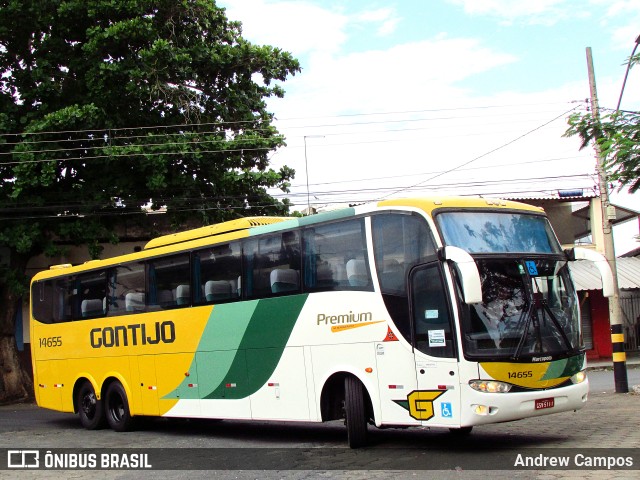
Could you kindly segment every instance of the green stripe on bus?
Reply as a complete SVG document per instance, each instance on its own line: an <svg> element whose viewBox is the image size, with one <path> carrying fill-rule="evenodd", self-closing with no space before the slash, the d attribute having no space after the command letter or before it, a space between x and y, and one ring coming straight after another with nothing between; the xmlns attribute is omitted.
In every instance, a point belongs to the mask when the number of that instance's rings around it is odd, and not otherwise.
<svg viewBox="0 0 640 480"><path fill-rule="evenodd" d="M562 359L555 361L549 362L549 365L546 371L540 380L547 380L561 378L565 369L567 363L567 359Z"/></svg>
<svg viewBox="0 0 640 480"><path fill-rule="evenodd" d="M353 216L355 215L355 208L347 208L328 212L322 213L289 220L283 222L251 228L249 231L249 236L253 236L301 227L303 227L316 224L321 222L332 221Z"/></svg>
<svg viewBox="0 0 640 480"><path fill-rule="evenodd" d="M581 371L583 368L585 355L583 354L569 358L564 371L562 374L563 377L570 377Z"/></svg>
<svg viewBox="0 0 640 480"><path fill-rule="evenodd" d="M551 362L547 370L542 378L544 380L566 377L570 377L581 371L584 361L584 354L564 359Z"/></svg>
<svg viewBox="0 0 640 480"><path fill-rule="evenodd" d="M326 212L299 218L299 223L301 227L322 222L331 221L340 219L350 217L355 215L355 208L348 208L327 212Z"/></svg>
<svg viewBox="0 0 640 480"><path fill-rule="evenodd" d="M214 306L208 320L199 342L196 353L188 370L194 374L183 379L177 388L162 398L173 399L177 397L185 399L198 399L202 396L199 392L210 392L219 386L231 368L238 349L249 325L259 301L253 301L224 304ZM188 384L198 383L198 390L188 388Z"/></svg>
<svg viewBox="0 0 640 480"><path fill-rule="evenodd" d="M211 391L205 388L201 380L200 398L211 399L235 399L244 398L254 393L265 384L276 368L296 322L308 296L307 294L260 300L254 310L231 362L227 369L226 373L219 383ZM199 365L198 372L199 380L212 374L219 378L220 368L226 368L226 365L219 365L213 364Z"/></svg>
<svg viewBox="0 0 640 480"><path fill-rule="evenodd" d="M200 341L197 350L202 351L235 350L239 347L251 320L258 305L259 301L255 301L231 303L214 306L208 322L204 330Z"/></svg>

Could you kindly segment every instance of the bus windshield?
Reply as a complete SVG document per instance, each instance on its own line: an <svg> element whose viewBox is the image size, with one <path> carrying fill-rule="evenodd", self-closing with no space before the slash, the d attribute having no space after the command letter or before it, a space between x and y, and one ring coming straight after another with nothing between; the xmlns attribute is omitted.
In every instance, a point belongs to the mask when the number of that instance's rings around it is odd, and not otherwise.
<svg viewBox="0 0 640 480"><path fill-rule="evenodd" d="M446 244L461 248L472 254L477 253L560 253L561 249L546 217L537 215L510 212L457 211L440 213L437 217L437 221Z"/></svg>
<svg viewBox="0 0 640 480"><path fill-rule="evenodd" d="M482 303L463 306L463 347L466 355L471 357L523 359L543 358L567 354L575 354L581 347L577 298L570 279L566 261L559 256L562 250L545 216L528 213L501 211L452 211L439 213L437 222L446 244L459 247L476 256L476 261L482 284Z"/></svg>
<svg viewBox="0 0 640 480"><path fill-rule="evenodd" d="M575 354L581 347L577 301L569 276L567 262L553 259L523 260L507 259L478 259L477 263L481 278L483 299L482 303L463 306L463 333L465 354L474 357L506 357L517 360L560 355L567 353Z"/></svg>

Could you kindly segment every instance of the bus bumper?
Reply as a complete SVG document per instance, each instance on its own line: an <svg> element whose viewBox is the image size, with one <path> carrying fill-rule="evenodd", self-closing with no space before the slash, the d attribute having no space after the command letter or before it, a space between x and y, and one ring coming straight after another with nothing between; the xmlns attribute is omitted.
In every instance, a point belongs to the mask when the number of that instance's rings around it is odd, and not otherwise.
<svg viewBox="0 0 640 480"><path fill-rule="evenodd" d="M461 397L467 400L462 403L461 414L461 426L469 426L496 423L581 409L587 402L589 387L588 379L581 383L560 388L527 392L490 393L478 392L467 385L463 385L464 393Z"/></svg>

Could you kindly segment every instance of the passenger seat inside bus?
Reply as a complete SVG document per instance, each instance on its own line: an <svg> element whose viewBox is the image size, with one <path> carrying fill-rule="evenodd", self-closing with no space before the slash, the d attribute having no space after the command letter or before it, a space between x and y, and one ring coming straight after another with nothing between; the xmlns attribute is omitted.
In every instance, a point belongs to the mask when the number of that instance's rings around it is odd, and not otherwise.
<svg viewBox="0 0 640 480"><path fill-rule="evenodd" d="M168 289L164 289L157 292L157 305L161 308L169 308L176 305L175 299L174 299L172 291Z"/></svg>
<svg viewBox="0 0 640 480"><path fill-rule="evenodd" d="M270 280L272 293L280 293L284 292L297 291L299 287L299 278L298 271L293 269L276 269L270 272Z"/></svg>
<svg viewBox="0 0 640 480"><path fill-rule="evenodd" d="M347 262L346 267L348 281L351 286L363 287L369 284L365 261L362 259L352 259Z"/></svg>
<svg viewBox="0 0 640 480"><path fill-rule="evenodd" d="M85 318L102 315L105 313L104 307L103 300L99 299L86 299L81 302L81 312L82 318Z"/></svg>
<svg viewBox="0 0 640 480"><path fill-rule="evenodd" d="M130 292L125 295L125 311L130 312L143 311L145 308L145 293L141 292Z"/></svg>
<svg viewBox="0 0 640 480"><path fill-rule="evenodd" d="M178 285L176 289L176 302L178 306L184 305L188 305L190 302L190 285Z"/></svg>
<svg viewBox="0 0 640 480"><path fill-rule="evenodd" d="M232 298L232 285L230 281L222 280L212 280L206 282L204 287L206 302L212 302L226 300Z"/></svg>

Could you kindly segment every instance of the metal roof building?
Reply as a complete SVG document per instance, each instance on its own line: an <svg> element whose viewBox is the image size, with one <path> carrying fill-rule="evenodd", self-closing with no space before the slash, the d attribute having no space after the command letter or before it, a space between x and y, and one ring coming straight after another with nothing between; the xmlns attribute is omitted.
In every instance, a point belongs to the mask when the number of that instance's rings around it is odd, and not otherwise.
<svg viewBox="0 0 640 480"><path fill-rule="evenodd" d="M570 271L576 287L577 291L588 290L602 290L602 283L599 272L592 262L584 260L579 260L570 264ZM617 273L619 289L640 289L640 258L633 257L627 258L619 257L616 262L617 266Z"/></svg>

